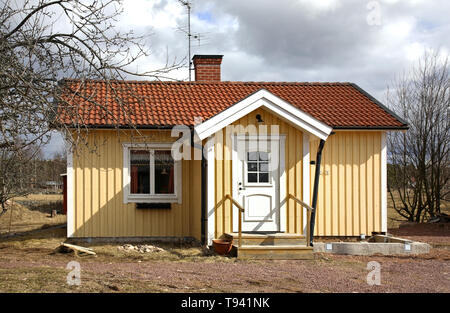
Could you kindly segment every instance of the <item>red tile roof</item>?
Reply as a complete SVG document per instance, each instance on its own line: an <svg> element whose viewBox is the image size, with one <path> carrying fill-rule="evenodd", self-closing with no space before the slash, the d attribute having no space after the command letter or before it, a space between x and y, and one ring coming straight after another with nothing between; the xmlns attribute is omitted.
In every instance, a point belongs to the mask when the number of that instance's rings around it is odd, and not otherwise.
<svg viewBox="0 0 450 313"><path fill-rule="evenodd" d="M260 89L265 89L321 121L334 128L407 128L406 124L356 85L349 83L296 83L262 82L168 82L134 81L66 80L62 82L63 90L59 107L58 121L67 125L83 124L92 127L113 127L117 125L125 127L133 125L140 127L165 127L182 124L190 126L194 125L194 118L200 115L205 121Z"/></svg>

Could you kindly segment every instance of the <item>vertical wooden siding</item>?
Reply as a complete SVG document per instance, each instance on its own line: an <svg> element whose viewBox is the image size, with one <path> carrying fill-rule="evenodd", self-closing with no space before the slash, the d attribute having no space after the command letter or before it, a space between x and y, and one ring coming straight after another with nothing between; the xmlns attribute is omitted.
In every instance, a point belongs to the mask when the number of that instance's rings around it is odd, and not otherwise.
<svg viewBox="0 0 450 313"><path fill-rule="evenodd" d="M133 203L123 204L122 183L123 156L122 143L131 141L122 133L119 140L117 132L104 130L91 131L89 138L91 148L95 147L95 152L90 153L86 147L74 153L74 221L75 237L191 236L200 239L201 193L201 161L182 161L182 204L173 204L171 210L138 210ZM326 141L322 162L315 236L357 236L362 233L369 234L373 231L381 231L381 132L337 132ZM280 125L280 134L286 135L285 156L286 193L302 199L302 132L262 108L235 122L244 126L255 125L256 114L260 114L270 132L270 125ZM223 201L224 195L232 192L231 135L222 130L222 138L216 142L215 181L215 221L216 237L220 237L223 233L232 231L233 212L229 203ZM303 233L303 209L291 199L279 199L286 202L286 229L288 233ZM168 142L173 140L168 131L148 131L153 142ZM318 140L310 142L310 160L315 160ZM311 180L310 189L312 195L315 165L311 165Z"/></svg>
<svg viewBox="0 0 450 313"><path fill-rule="evenodd" d="M99 130L90 132L88 137L89 147L81 147L73 154L74 178L74 221L75 237L131 237L156 236L185 237L190 236L200 239L200 179L200 161L182 161L182 204L172 204L171 209L136 209L134 203L124 204L122 188L123 153L122 142L132 142L126 133L119 134L115 131ZM163 142L170 142L174 140L168 131L145 131L146 139L133 138L134 142L144 141ZM89 148L95 151L90 153Z"/></svg>
<svg viewBox="0 0 450 313"><path fill-rule="evenodd" d="M260 108L235 122L233 125L241 125L245 128L253 124L257 130L259 125L256 122L256 115L260 114L262 119L267 127L268 134L270 131L270 125L279 125L279 133L286 136L285 152L286 190L287 195L292 194L296 197L303 200L302 191L302 147L303 133L289 124L264 109ZM215 214L216 238L220 237L223 233L232 232L233 212L229 201L224 201L225 194L232 194L232 163L231 156L232 152L231 133L227 133L225 129L216 133L215 154L216 152L215 171ZM286 202L286 232L303 234L303 209L291 199L280 199L281 203Z"/></svg>
<svg viewBox="0 0 450 313"><path fill-rule="evenodd" d="M373 231L381 233L381 132L366 132L356 131L350 132L338 131L327 139L322 157L321 172L319 186L315 233L316 236L358 236L362 233L370 235ZM315 160L319 141L315 140L310 143L311 160ZM311 174L310 178L311 184L311 198L313 190L315 165L311 165Z"/></svg>

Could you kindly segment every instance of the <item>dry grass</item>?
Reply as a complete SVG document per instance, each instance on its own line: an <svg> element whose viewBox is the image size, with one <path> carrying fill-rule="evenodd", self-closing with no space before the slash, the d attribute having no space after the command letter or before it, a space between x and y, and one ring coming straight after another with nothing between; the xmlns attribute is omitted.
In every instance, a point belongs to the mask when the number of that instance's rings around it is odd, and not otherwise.
<svg viewBox="0 0 450 313"><path fill-rule="evenodd" d="M18 267L13 269L0 269L0 291L6 293L21 293L36 292L57 293L65 292L66 293L91 293L122 292L126 293L145 292L169 292L170 290L161 284L157 284L150 281L142 281L138 279L133 279L129 277L121 277L118 275L108 275L102 276L100 280L99 277L94 271L83 271L81 277L81 285L67 285L66 278L69 272L63 268L27 268L29 267L22 268Z"/></svg>
<svg viewBox="0 0 450 313"><path fill-rule="evenodd" d="M52 195L37 194L24 197L18 197L13 200L12 204L9 205L8 212L3 215L0 219L0 234L12 233L16 233L34 230L44 227L53 225L66 223L66 215L59 214L55 217L51 219L51 211L54 210L62 211L62 195Z"/></svg>
<svg viewBox="0 0 450 313"><path fill-rule="evenodd" d="M406 219L399 214L394 208L393 202L391 197L388 193L387 197L388 221L388 228L391 229L397 228L403 223L407 222L407 219ZM450 214L450 202L448 201L442 201L441 204L441 212L448 214ZM396 203L398 207L401 203L400 199L398 195L399 194L394 193L394 197L395 203Z"/></svg>
<svg viewBox="0 0 450 313"><path fill-rule="evenodd" d="M96 270L86 268L87 264L95 267L114 266L129 266L135 264L146 264L201 263L209 264L213 263L230 264L238 262L236 258L219 256L203 249L199 246L174 244L152 244L164 249L164 251L158 252L141 253L137 251L128 251L121 249L124 243L91 243L70 241L77 244L94 249L96 256L78 256L73 253L60 253L58 248L61 242L66 241L66 228L49 228L17 236L0 239L0 264L12 264L6 268L0 267L0 292L112 292L116 291L125 292L162 292L177 291L174 284L155 283L138 279L132 277L110 272L100 276ZM67 263L74 260L82 263L82 286L69 286L66 282L66 277L69 271L65 269ZM150 244L144 242L140 244Z"/></svg>
<svg viewBox="0 0 450 313"><path fill-rule="evenodd" d="M235 262L236 258L219 256L204 249L198 245L182 244L160 243L140 242L139 245L150 244L157 246L165 250L164 251L143 253L134 250L130 251L122 249L124 243L89 243L82 241L69 240L70 242L85 247L92 248L97 253L96 260L100 260L116 262L157 261L182 262L205 262L209 263L218 261L223 262ZM60 243L66 241L66 228L48 228L40 231L18 236L8 238L0 239L0 249L11 248L24 251L40 251L49 253L54 253L60 245ZM72 258L77 256L69 253L68 256ZM56 253L63 256L66 254ZM132 245L138 245L136 242Z"/></svg>
<svg viewBox="0 0 450 313"><path fill-rule="evenodd" d="M122 244L92 244L80 243L85 247L89 247L95 250L99 258L103 259L124 261L125 260L146 262L151 261L187 262L204 262L208 263L220 261L221 262L235 262L237 259L230 257L222 257L214 254L198 246L170 244L154 243L147 243L143 242L138 244L152 244L164 249L164 251L156 252L141 253L137 251L128 251L120 248L124 245Z"/></svg>
<svg viewBox="0 0 450 313"><path fill-rule="evenodd" d="M63 269L47 268L15 268L13 269L0 269L0 290L3 292L35 292L45 285L48 292L57 292L62 290L62 288L67 288L64 277L67 275Z"/></svg>
<svg viewBox="0 0 450 313"><path fill-rule="evenodd" d="M22 197L18 197L14 198L14 200L19 201L40 201L47 202L58 201L62 201L63 199L63 195L61 194L32 194Z"/></svg>

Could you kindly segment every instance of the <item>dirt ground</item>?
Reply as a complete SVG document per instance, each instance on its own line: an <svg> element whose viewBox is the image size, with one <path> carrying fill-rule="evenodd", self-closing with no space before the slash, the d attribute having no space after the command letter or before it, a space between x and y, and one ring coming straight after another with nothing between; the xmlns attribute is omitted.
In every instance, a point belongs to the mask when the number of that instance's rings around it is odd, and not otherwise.
<svg viewBox="0 0 450 313"><path fill-rule="evenodd" d="M83 246L93 248L97 256L77 256L72 253L61 253L56 249L65 239L65 216L59 216L60 220L50 218L48 210L60 204L55 204L59 199L40 198L35 196L27 199L20 199L12 217L13 232L0 235L0 292L179 292L287 292L291 293L316 292L425 292L429 293L450 292L450 226L446 224L429 224L425 225L407 224L389 231L394 235L430 243L433 247L430 254L415 256L342 256L326 254L316 254L314 260L271 261L267 260L238 260L234 258L217 256L195 245L159 244L163 251L143 253L122 249L123 244L103 244L83 243ZM381 285L371 286L367 284L367 264L372 260L381 264ZM71 269L65 269L70 261L80 262L81 285L73 286L66 283ZM0 230L5 228L3 217L0 221Z"/></svg>
<svg viewBox="0 0 450 313"><path fill-rule="evenodd" d="M317 254L314 260L270 261L257 260L244 261L231 258L207 254L198 246L160 245L164 250L160 252L141 253L119 249L120 245L101 245L85 244L84 246L93 248L98 255L81 257L70 253L54 252L60 242L65 240L65 228L43 230L28 235L5 239L0 239L0 292L431 292L450 292L450 250L442 247L432 249L430 254L412 257L408 256L342 256ZM369 271L366 268L369 261L378 261L381 266L381 285L373 286L367 285L366 278ZM81 286L68 286L66 279L70 271L65 268L70 261L80 262ZM446 244L450 244L445 228L436 225L432 238L439 237L445 229ZM407 230L412 231L414 226L410 226Z"/></svg>

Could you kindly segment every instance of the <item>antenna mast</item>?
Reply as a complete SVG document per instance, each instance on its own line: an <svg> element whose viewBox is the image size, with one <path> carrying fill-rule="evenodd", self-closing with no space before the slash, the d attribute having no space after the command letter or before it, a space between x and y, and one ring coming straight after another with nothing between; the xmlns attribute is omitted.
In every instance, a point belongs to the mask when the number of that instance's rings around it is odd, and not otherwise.
<svg viewBox="0 0 450 313"><path fill-rule="evenodd" d="M178 0L181 4L187 7L188 15L188 28L187 32L188 40L188 65L189 81L191 81L191 38L192 34L191 33L190 22L190 18L191 4L189 1L185 0Z"/></svg>

